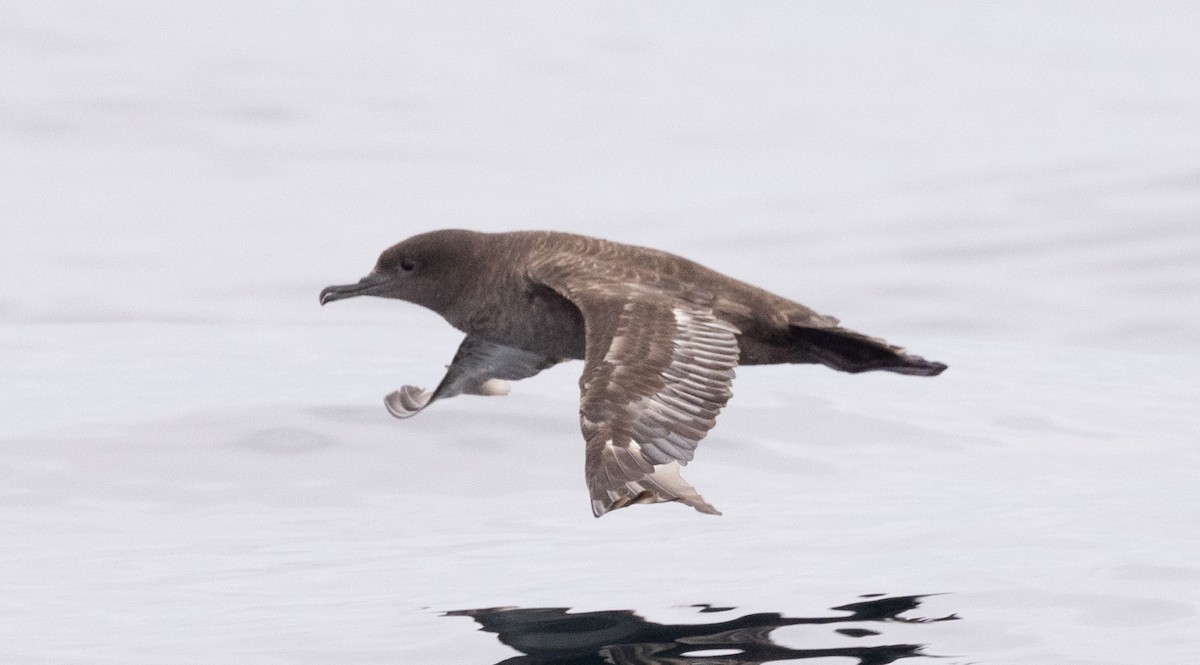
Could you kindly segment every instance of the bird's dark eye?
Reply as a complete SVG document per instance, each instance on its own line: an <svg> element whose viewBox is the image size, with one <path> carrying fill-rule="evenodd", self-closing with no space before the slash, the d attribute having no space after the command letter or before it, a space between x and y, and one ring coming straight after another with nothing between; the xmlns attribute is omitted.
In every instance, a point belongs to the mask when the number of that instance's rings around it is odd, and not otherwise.
<svg viewBox="0 0 1200 665"><path fill-rule="evenodd" d="M412 271L415 267L415 263L410 259L405 258L400 261L399 265L402 270L407 272Z"/></svg>

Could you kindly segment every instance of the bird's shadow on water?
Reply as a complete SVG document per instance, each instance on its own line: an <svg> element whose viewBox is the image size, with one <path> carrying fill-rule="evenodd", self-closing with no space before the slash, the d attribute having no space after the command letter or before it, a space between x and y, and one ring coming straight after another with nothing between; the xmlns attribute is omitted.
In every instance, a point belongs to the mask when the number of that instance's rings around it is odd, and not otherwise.
<svg viewBox="0 0 1200 665"><path fill-rule="evenodd" d="M830 609L849 614L825 617L788 617L775 613L756 613L721 622L704 624L662 624L649 621L628 610L569 613L568 608L492 608L447 612L445 616L467 616L479 623L482 631L495 633L501 642L525 654L500 661L497 665L687 665L749 665L776 661L839 657L853 659L859 665L885 665L903 658L927 655L920 644L902 644L796 649L774 643L770 633L783 626L875 622L927 623L959 619L956 615L933 618L900 617L904 613L918 607L923 596L876 597ZM876 630L845 627L832 629L839 634L853 638L880 635ZM722 612L734 609L697 605L702 613Z"/></svg>

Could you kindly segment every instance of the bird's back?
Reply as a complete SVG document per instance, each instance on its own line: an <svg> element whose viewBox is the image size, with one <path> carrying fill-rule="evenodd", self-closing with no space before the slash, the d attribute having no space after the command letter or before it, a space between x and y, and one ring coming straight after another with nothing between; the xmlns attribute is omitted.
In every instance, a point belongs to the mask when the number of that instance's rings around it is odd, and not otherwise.
<svg viewBox="0 0 1200 665"><path fill-rule="evenodd" d="M719 317L732 323L747 334L781 334L792 324L833 326L838 320L817 313L805 306L756 286L721 273L684 257L661 250L573 234L545 231L524 231L497 234L497 241L525 248L531 264L538 265L542 273L571 272L578 278L585 276L596 281L597 289L622 287L629 290L652 289L669 296L710 307Z"/></svg>

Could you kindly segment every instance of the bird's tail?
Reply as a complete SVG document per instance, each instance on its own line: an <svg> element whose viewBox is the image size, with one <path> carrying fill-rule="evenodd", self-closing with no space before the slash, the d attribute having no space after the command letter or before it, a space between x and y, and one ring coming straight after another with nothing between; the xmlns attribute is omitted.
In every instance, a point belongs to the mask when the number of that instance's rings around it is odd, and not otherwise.
<svg viewBox="0 0 1200 665"><path fill-rule="evenodd" d="M797 362L816 362L841 371L855 373L877 370L920 376L936 376L946 369L947 365L907 353L903 348L891 345L880 339L874 338L840 327L811 327L792 325L790 329L792 344L803 359Z"/></svg>

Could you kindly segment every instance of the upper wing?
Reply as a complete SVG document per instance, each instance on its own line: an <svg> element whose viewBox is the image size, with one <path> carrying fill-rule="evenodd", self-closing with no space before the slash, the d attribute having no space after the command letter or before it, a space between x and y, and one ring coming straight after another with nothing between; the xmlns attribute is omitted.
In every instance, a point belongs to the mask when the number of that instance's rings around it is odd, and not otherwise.
<svg viewBox="0 0 1200 665"><path fill-rule="evenodd" d="M586 443L585 472L595 516L635 503L680 501L702 512L720 514L680 476L680 467L692 459L697 444L715 424L717 414L731 396L731 383L739 356L738 329L715 316L707 303L711 294L686 293L649 286L612 271L612 263L600 261L583 266L550 260L530 276L571 300L583 313L586 327L586 359L581 380L581 427Z"/></svg>
<svg viewBox="0 0 1200 665"><path fill-rule="evenodd" d="M539 354L490 342L469 334L460 345L443 379L434 391L424 390L415 386L407 385L385 397L385 405L390 413L397 418L411 417L435 400L462 394L493 395L503 395L508 393L507 380L517 380L529 377L562 360Z"/></svg>
<svg viewBox="0 0 1200 665"><path fill-rule="evenodd" d="M679 467L692 459L698 443L715 424L715 417L731 396L731 384L739 353L736 329L703 306L659 297L636 296L627 302L603 301L582 307L587 323L587 356L581 382L581 427L586 443L585 472L596 516L635 503L680 501L705 513L720 514L681 477Z"/></svg>

